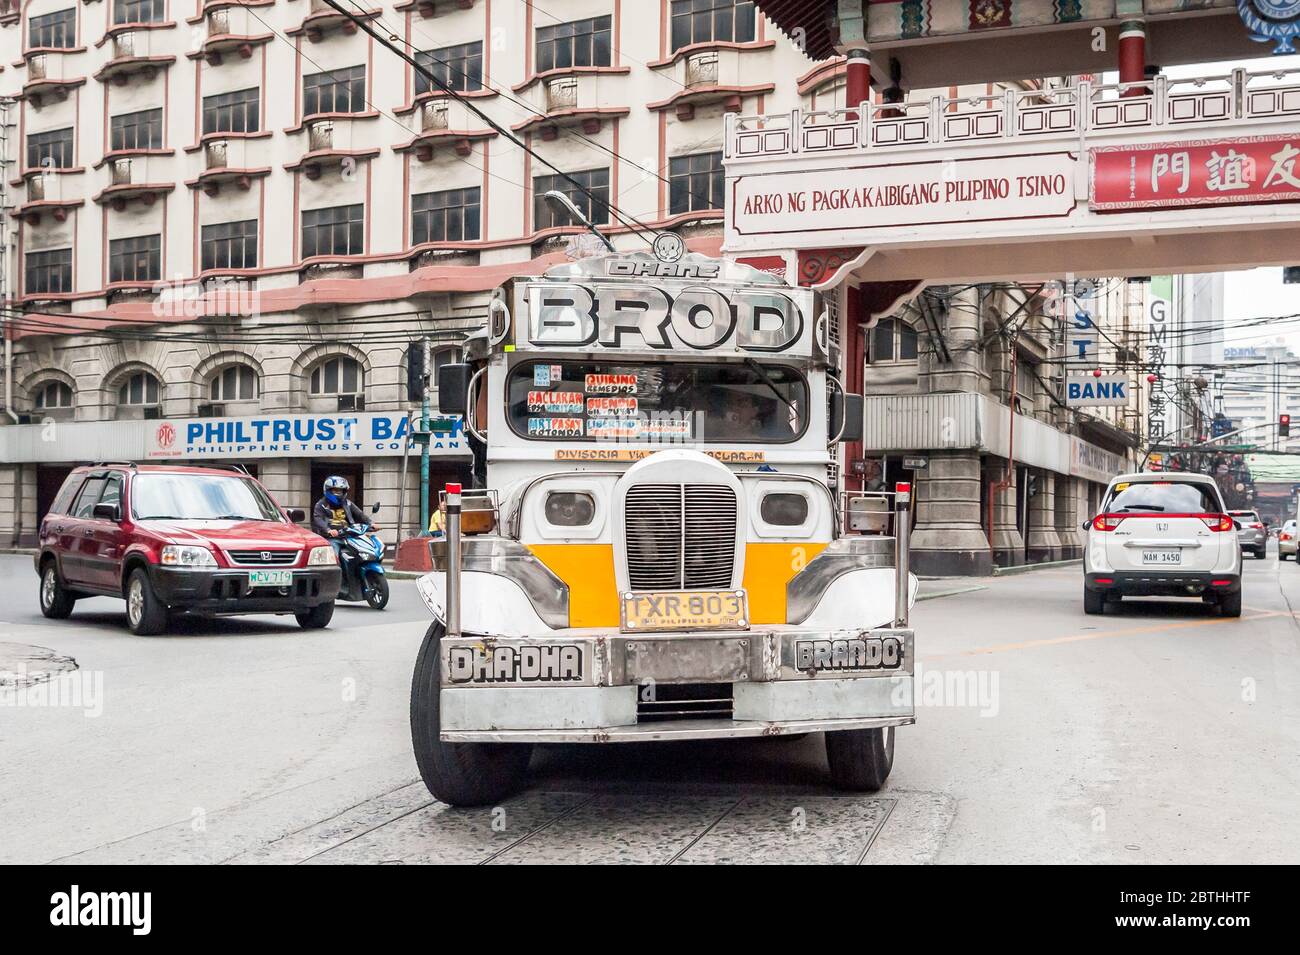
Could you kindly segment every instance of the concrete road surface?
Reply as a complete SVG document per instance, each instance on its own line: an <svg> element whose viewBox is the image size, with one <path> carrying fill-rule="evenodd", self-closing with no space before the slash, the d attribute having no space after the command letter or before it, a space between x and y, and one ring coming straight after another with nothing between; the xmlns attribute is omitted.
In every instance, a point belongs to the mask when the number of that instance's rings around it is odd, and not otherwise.
<svg viewBox="0 0 1300 955"><path fill-rule="evenodd" d="M1006 862L1251 863L1300 861L1300 828L1294 825L1300 774L1300 566L1275 560L1245 561L1245 615L1221 620L1193 601L1129 601L1117 615L1084 616L1078 566L979 581L987 588L919 603L914 613L921 667L919 724L899 730L895 766L886 789L873 796L846 795L828 787L821 738L625 746L567 746L538 750L529 791L493 809L454 810L433 801L418 778L410 748L407 712L411 668L428 619L411 582L396 582L386 612L341 605L328 631L302 632L290 616L190 622L170 636L139 638L125 630L122 603L98 598L81 602L69 621L43 620L29 558L0 556L0 667L45 683L45 705L16 705L14 692L0 693L0 862L640 862L797 861L845 863ZM926 582L924 590L951 590L952 582Z"/></svg>

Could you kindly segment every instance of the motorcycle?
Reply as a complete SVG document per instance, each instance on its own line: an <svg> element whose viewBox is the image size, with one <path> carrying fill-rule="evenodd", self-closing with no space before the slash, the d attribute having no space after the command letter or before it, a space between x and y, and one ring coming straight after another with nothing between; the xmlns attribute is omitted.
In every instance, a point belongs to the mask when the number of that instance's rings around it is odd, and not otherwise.
<svg viewBox="0 0 1300 955"><path fill-rule="evenodd" d="M382 565L385 548L383 541L374 533L369 523L354 523L340 529L337 539L340 545L340 557L341 575L338 599L349 601L365 601L372 609L381 610L385 608L389 599L389 586ZM377 502L372 509L372 513L376 513L380 507Z"/></svg>

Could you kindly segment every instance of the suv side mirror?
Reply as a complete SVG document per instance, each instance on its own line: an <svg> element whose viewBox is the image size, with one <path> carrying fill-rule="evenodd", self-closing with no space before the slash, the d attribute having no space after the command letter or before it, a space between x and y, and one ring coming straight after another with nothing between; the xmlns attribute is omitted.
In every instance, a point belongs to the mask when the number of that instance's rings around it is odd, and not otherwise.
<svg viewBox="0 0 1300 955"><path fill-rule="evenodd" d="M1082 526L1082 530L1089 530L1093 523L1093 519L1090 519L1083 522Z"/></svg>
<svg viewBox="0 0 1300 955"><path fill-rule="evenodd" d="M113 503L98 503L93 506L92 513L92 517L97 520L105 520L117 523L121 523L121 514L120 505Z"/></svg>
<svg viewBox="0 0 1300 955"><path fill-rule="evenodd" d="M861 395L845 393L837 388L832 397L830 404L830 435L839 434L839 443L859 442L863 439L864 411L864 399Z"/></svg>
<svg viewBox="0 0 1300 955"><path fill-rule="evenodd" d="M459 415L464 416L467 412L467 394L471 372L470 365L463 363L448 363L438 369L437 383L438 391L438 411L443 414Z"/></svg>
<svg viewBox="0 0 1300 955"><path fill-rule="evenodd" d="M376 501L371 508L371 513L378 513L380 509L380 502Z"/></svg>
<svg viewBox="0 0 1300 955"><path fill-rule="evenodd" d="M288 508L285 512L289 521L296 524L306 521L306 514L303 509L295 508Z"/></svg>
<svg viewBox="0 0 1300 955"><path fill-rule="evenodd" d="M1233 520L1233 524L1235 529L1239 530L1243 527L1240 522L1236 520Z"/></svg>

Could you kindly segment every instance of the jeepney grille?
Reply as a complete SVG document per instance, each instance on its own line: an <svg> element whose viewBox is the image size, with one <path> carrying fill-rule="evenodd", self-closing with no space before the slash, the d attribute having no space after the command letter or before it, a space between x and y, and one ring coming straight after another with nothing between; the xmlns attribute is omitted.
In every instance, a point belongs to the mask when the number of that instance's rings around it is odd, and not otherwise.
<svg viewBox="0 0 1300 955"><path fill-rule="evenodd" d="M728 589L732 586L737 523L736 498L733 489L723 485L643 484L628 489L625 505L625 527L628 576L630 589L637 591Z"/></svg>

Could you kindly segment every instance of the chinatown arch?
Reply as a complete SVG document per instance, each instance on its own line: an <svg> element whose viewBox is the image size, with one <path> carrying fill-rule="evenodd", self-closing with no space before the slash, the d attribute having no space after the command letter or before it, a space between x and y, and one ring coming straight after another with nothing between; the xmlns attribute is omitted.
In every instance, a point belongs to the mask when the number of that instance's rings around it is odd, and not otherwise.
<svg viewBox="0 0 1300 955"><path fill-rule="evenodd" d="M728 115L724 143L726 175L725 254L825 293L841 343L845 387L862 392L868 329L931 286L1056 282L1069 276L1146 277L1300 264L1300 70L1284 60L1268 65L1267 56L1300 48L1300 2L1286 21L1261 19L1254 0L1084 0L755 0L766 16L819 63L799 81L806 90L843 76L843 106L752 116ZM938 406L948 395L929 394L893 430L908 430L915 447L942 447L932 430L952 415ZM1266 68L1224 70L1221 63L1263 59ZM845 488L862 489L864 480L846 468ZM862 459L863 444L846 447L846 461ZM1019 444L1007 434L1004 456Z"/></svg>

